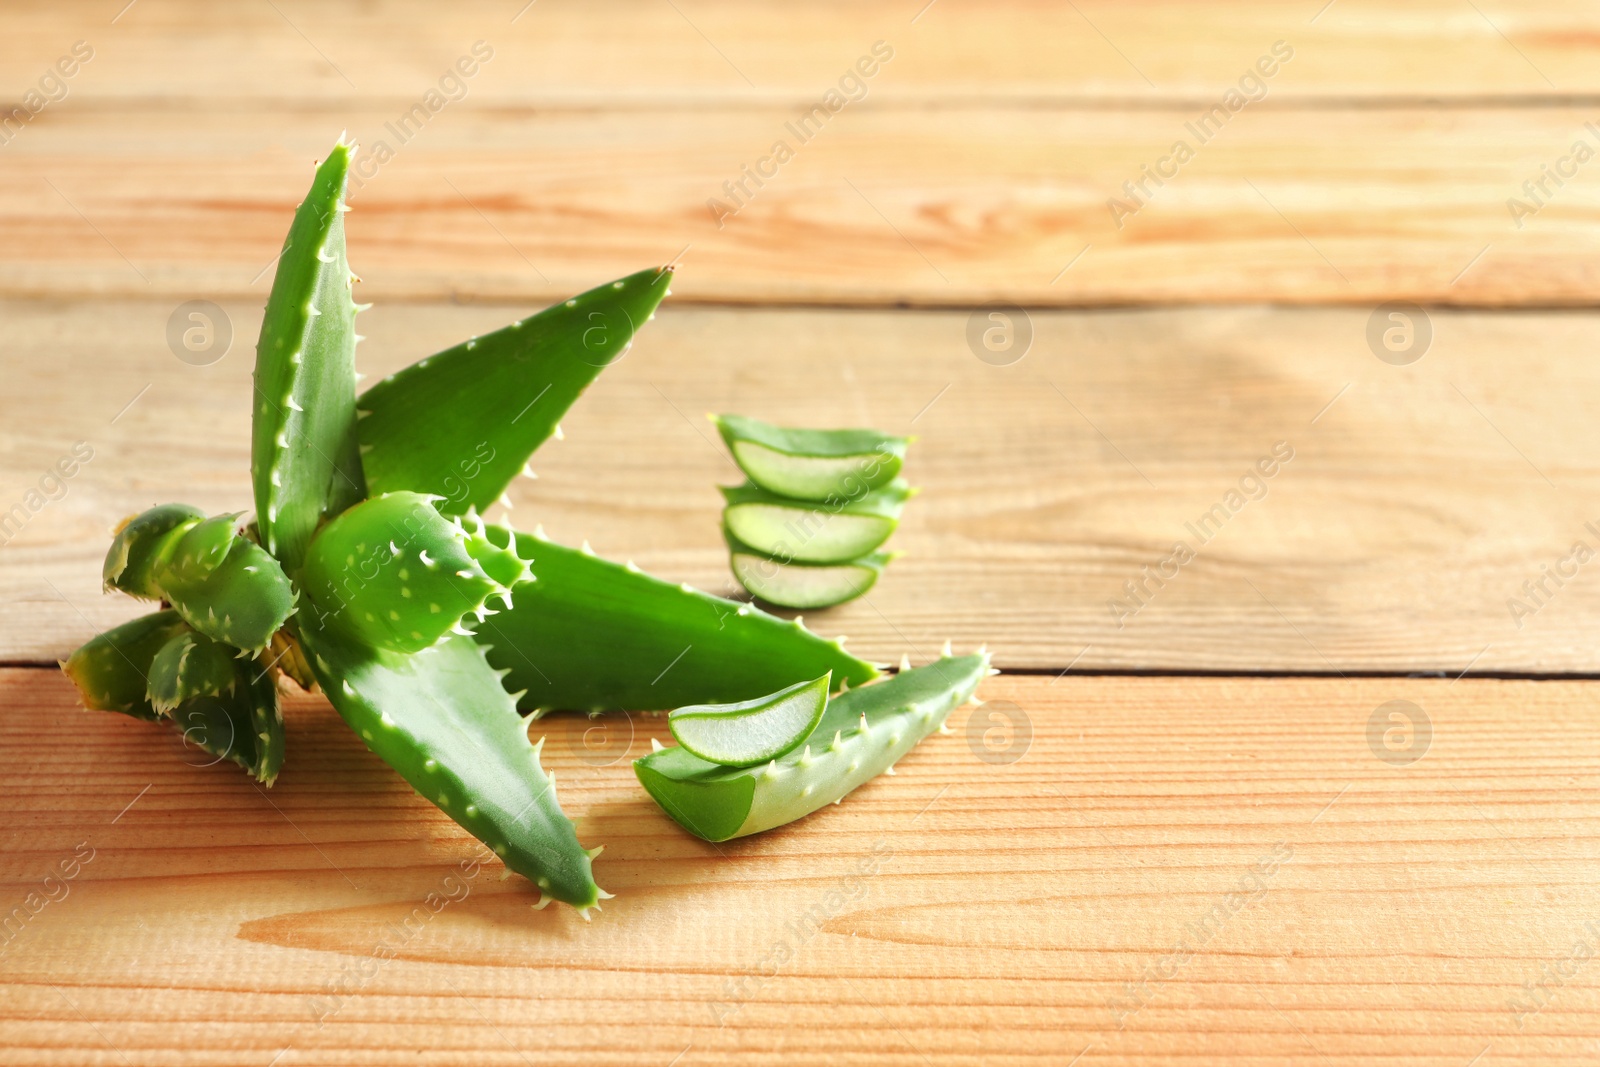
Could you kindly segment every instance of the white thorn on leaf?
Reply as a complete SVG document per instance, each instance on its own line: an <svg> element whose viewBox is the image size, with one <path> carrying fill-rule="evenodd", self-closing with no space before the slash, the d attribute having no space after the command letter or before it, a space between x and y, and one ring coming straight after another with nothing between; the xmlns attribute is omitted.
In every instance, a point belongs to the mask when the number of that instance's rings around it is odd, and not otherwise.
<svg viewBox="0 0 1600 1067"><path fill-rule="evenodd" d="M595 553L589 541L585 538L580 547L580 551L585 555L593 556Z"/></svg>
<svg viewBox="0 0 1600 1067"><path fill-rule="evenodd" d="M901 671L907 671L911 669L911 662L908 654L903 653L898 668Z"/></svg>
<svg viewBox="0 0 1600 1067"><path fill-rule="evenodd" d="M941 649L941 657L950 657L953 655L952 644L951 640L946 639Z"/></svg>
<svg viewBox="0 0 1600 1067"><path fill-rule="evenodd" d="M663 751L665 746L664 747L658 739L652 737L650 740L652 753Z"/></svg>

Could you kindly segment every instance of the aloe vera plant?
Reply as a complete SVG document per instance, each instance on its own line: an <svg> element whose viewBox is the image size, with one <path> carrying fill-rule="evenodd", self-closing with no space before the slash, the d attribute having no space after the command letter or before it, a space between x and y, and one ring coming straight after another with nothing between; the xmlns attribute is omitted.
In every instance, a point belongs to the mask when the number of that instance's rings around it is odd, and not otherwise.
<svg viewBox="0 0 1600 1067"><path fill-rule="evenodd" d="M356 305L346 253L343 191L353 148L340 142L318 168L283 245L257 348L253 398L252 479L255 513L209 516L184 504L162 504L128 520L116 533L103 570L106 587L159 603L158 610L93 638L61 664L89 706L176 726L190 745L239 764L270 785L286 759L278 677L320 687L351 730L419 792L540 888L539 908L556 899L587 913L605 896L592 875L595 850L582 847L518 711L646 709L742 700L805 682L810 691L872 681L878 669L791 620L665 582L529 534L483 523L479 510L499 498L586 386L627 347L668 291L670 269L641 271L422 360L356 396ZM747 745L776 744L769 730Z"/></svg>
<svg viewBox="0 0 1600 1067"><path fill-rule="evenodd" d="M829 701L814 729L801 743L760 766L730 766L704 759L681 746L664 747L635 762L637 777L665 812L689 832L714 843L749 835L790 823L841 799L863 783L887 771L927 735L941 728L950 712L972 698L981 679L990 672L988 653L982 651L963 657L944 656L925 667L904 670L881 682L845 692Z"/></svg>

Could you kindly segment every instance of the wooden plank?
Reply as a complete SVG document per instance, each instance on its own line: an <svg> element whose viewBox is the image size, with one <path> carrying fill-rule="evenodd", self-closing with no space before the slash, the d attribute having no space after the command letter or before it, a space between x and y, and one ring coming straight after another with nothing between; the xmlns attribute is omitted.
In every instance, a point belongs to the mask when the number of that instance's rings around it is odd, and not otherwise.
<svg viewBox="0 0 1600 1067"><path fill-rule="evenodd" d="M1577 139L1600 146L1588 107L1307 109L1265 103L1234 116L1203 144L1190 130L1198 107L926 107L870 97L803 142L788 129L798 111L778 105L586 112L481 107L473 98L440 113L406 144L387 131L395 107L173 106L152 111L80 106L71 98L6 145L0 164L0 292L18 295L109 293L246 296L260 289L313 161L345 126L372 150L381 140L396 152L353 197L352 259L372 296L555 300L594 280L681 258L680 297L700 301L969 305L995 299L1031 306L1212 301L1374 304L1388 299L1487 304L1589 304L1595 295L1594 248L1600 232L1600 185L1575 179L1532 200L1522 186L1569 156ZM786 164L760 163L781 139L794 153ZM776 174L757 189L740 168L761 165ZM1196 154L1173 173L1172 150L1181 140ZM1148 165L1176 174L1158 188L1142 175ZM1145 196L1123 190L1142 180Z"/></svg>
<svg viewBox="0 0 1600 1067"><path fill-rule="evenodd" d="M1519 7L1501 0L1471 6L1432 0L1399 6L1372 0L1287 5L1259 0L1197 5L1170 0L1133 5L1097 0L1062 5L1033 0L848 2L835 0L809 5L806 19L791 18L782 4L713 0L676 0L672 5L609 1L578 6L510 4L485 0L439 5L385 1L347 7L293 1L225 9L188 0L142 0L110 26L104 3L76 0L14 13L0 47L0 65L15 75L7 91L22 92L28 72L46 67L75 38L90 40L97 52L80 88L85 98L149 101L163 107L182 95L222 102L268 98L298 104L417 96L475 39L495 48L495 65L471 93L494 104L659 106L711 100L803 99L820 95L876 39L894 44L893 92L922 101L1106 100L1212 96L1232 84L1277 39L1296 47L1292 81L1276 91L1297 99L1416 97L1445 100L1492 95L1527 98L1596 93L1600 16L1578 0Z"/></svg>
<svg viewBox="0 0 1600 1067"><path fill-rule="evenodd" d="M1408 367L1379 362L1365 344L1366 310L1201 309L1034 313L1032 350L1011 367L981 363L967 346L968 313L683 308L669 302L633 349L571 411L565 437L534 457L539 479L514 486L512 520L678 580L719 592L734 591L718 532L718 484L738 477L702 415L735 410L800 425L865 424L918 434L907 472L923 488L891 545L908 551L867 599L809 619L875 659L929 656L945 638L992 645L1002 666L1319 671L1597 671L1600 587L1571 554L1575 541L1600 550L1594 429L1600 374L1591 358L1600 327L1591 313L1434 313L1429 354ZM5 302L10 365L0 400L0 499L7 510L81 439L96 456L0 550L0 659L47 662L138 606L97 591L110 526L129 513L176 498L216 511L248 507L248 396L259 306L229 303L234 349L212 367L178 361L164 341L171 303L149 302ZM382 374L521 313L504 308L380 304L362 317L362 369ZM1254 500L1229 498L1281 441L1294 450ZM1163 584L1146 578L1182 539L1196 555ZM1109 603L1135 608L1125 583L1144 583L1146 605L1120 618Z"/></svg>
<svg viewBox="0 0 1600 1067"><path fill-rule="evenodd" d="M1490 1049L1487 1063L1592 1063L1600 846L1595 684L1394 679L991 678L984 705L840 805L785 830L712 848L677 831L638 788L627 760L664 733L660 719L613 720L585 747L586 720L554 718L545 750L584 840L607 843L596 874L617 897L587 927L568 909L531 910L525 884L459 873L475 844L370 755L319 698L289 702L289 763L270 794L227 766L195 767L171 731L76 707L65 680L42 670L0 672L0 776L10 785L11 811L0 876L7 912L40 893L0 954L0 1060L19 1063L249 1064L442 1062L667 1063L1012 1064L1071 1061L1120 1064L1403 1061L1457 1067ZM1432 729L1422 759L1421 731L1368 747L1372 713L1393 699L1413 702ZM44 881L77 853L76 878ZM1522 983L1546 983L1536 1012ZM1023 745L1015 762L984 762Z"/></svg>

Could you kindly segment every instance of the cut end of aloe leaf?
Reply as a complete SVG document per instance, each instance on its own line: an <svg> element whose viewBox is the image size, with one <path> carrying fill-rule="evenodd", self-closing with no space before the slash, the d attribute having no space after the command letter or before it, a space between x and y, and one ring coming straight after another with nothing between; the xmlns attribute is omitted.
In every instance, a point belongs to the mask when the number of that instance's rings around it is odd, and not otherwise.
<svg viewBox="0 0 1600 1067"><path fill-rule="evenodd" d="M636 776L669 817L697 836L714 842L758 833L791 823L838 801L875 776L887 772L923 739L940 728L952 710L973 697L979 683L990 671L986 651L960 657L946 656L922 668L908 669L888 679L845 692L831 700L821 718L802 744L764 763L748 767L726 767L698 757L680 745L657 750L634 763Z"/></svg>
<svg viewBox="0 0 1600 1067"><path fill-rule="evenodd" d="M835 564L784 563L736 546L730 554L731 567L738 581L753 595L773 605L799 610L829 607L861 596L872 588L883 568L893 557L884 553L876 553L848 563Z"/></svg>
<svg viewBox="0 0 1600 1067"><path fill-rule="evenodd" d="M679 745L697 757L723 766L746 767L767 761L787 753L811 734L826 708L832 673L786 688L763 698L735 703L690 705L671 712L667 723Z"/></svg>
<svg viewBox="0 0 1600 1067"><path fill-rule="evenodd" d="M743 416L725 414L712 417L737 464L757 486L786 497L822 502L837 499L853 499L888 484L899 474L908 440L871 429L822 430L786 428Z"/></svg>

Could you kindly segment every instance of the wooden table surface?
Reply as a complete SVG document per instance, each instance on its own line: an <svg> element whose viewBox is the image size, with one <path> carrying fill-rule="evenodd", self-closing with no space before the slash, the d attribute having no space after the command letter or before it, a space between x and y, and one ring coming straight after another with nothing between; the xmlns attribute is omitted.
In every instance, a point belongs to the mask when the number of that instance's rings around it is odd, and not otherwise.
<svg viewBox="0 0 1600 1067"><path fill-rule="evenodd" d="M0 776L11 799L0 865L0 1064L303 1064L1406 1064L1594 1063L1600 1050L1600 577L1600 314L1600 10L1580 3L935 0L797 5L710 0L207 5L185 0L86 0L7 8L0 40L0 105L48 102L0 133L0 504L27 510L0 552ZM352 197L349 241L364 300L362 369L377 374L634 268L678 260L674 295L629 354L586 395L513 493L512 520L713 591L731 592L713 487L734 474L701 415L729 409L796 424L867 424L918 435L907 472L923 488L895 540L907 553L869 598L807 619L874 659L988 642L1005 671L939 736L835 810L758 838L713 847L678 832L638 788L628 762L664 731L658 717L545 721L547 758L613 900L587 927L568 909L528 910L529 894L360 745L319 696L289 701L289 763L270 792L141 723L80 709L53 660L138 608L97 588L109 528L127 513L176 498L216 511L248 506L248 381L270 264L313 164L340 132L394 151ZM218 304L232 345L203 367L174 358L168 318L190 299ZM481 63L403 143L391 129L476 42ZM875 71L804 141L790 128L878 46ZM998 356L968 341L1006 303L1018 341ZM781 140L792 155L735 204L727 189ZM1384 347L1390 301L1409 303L1410 346ZM94 454L64 485L40 479L77 445ZM1160 587L1145 580L1180 541L1194 556Z"/></svg>

